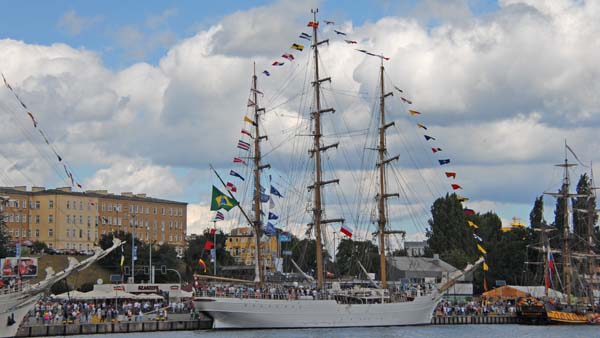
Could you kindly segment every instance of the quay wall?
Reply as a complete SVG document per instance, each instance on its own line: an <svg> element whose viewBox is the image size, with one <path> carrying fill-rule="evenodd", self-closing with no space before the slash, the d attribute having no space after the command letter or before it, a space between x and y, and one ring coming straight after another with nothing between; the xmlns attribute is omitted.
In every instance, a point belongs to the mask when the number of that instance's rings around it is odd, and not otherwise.
<svg viewBox="0 0 600 338"><path fill-rule="evenodd" d="M34 337L57 336L97 334L121 333L138 332L172 331L212 329L212 321L208 319L201 319L199 320L161 321L127 322L101 323L70 324L25 326L20 328L16 337Z"/></svg>

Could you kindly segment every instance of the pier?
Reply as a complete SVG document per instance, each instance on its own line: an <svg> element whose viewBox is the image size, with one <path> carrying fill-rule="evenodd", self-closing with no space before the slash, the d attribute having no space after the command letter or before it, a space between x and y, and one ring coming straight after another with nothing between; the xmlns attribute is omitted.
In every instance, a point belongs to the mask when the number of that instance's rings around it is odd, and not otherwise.
<svg viewBox="0 0 600 338"><path fill-rule="evenodd" d="M46 325L24 326L19 329L16 337L34 337L57 336L119 333L142 332L171 331L196 330L212 328L212 321L209 319L200 319L198 320L157 321L143 321L96 323L56 324Z"/></svg>
<svg viewBox="0 0 600 338"><path fill-rule="evenodd" d="M518 324L517 317L512 315L510 316L455 316L437 317L433 317L431 323L433 325L455 325L478 324Z"/></svg>

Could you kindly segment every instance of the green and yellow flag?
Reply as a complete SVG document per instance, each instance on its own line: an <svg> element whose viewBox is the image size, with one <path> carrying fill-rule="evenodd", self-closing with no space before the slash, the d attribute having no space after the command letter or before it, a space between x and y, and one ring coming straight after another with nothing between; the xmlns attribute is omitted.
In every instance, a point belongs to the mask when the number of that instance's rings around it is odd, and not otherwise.
<svg viewBox="0 0 600 338"><path fill-rule="evenodd" d="M211 211L215 211L220 209L224 209L227 211L231 210L234 207L238 205L237 200L228 196L219 190L213 185L212 192L211 207Z"/></svg>

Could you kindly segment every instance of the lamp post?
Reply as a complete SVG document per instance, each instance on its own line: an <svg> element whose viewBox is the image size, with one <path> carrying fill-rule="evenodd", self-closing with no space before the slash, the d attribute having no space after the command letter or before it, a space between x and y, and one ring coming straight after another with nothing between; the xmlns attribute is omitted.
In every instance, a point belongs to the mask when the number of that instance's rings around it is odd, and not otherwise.
<svg viewBox="0 0 600 338"><path fill-rule="evenodd" d="M131 223L132 232L132 247L131 268L131 276L132 284L135 284L135 270L134 272L135 262L135 224L134 219L136 215L131 216L131 214L129 219Z"/></svg>

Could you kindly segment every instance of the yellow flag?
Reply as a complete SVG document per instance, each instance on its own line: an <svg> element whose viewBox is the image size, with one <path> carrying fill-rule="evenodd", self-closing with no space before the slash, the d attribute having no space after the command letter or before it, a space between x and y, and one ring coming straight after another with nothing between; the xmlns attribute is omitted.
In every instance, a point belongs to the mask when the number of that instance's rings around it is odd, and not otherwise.
<svg viewBox="0 0 600 338"><path fill-rule="evenodd" d="M477 244L477 249L483 254L487 254L487 252L481 245Z"/></svg>
<svg viewBox="0 0 600 338"><path fill-rule="evenodd" d="M489 267L486 262L483 262L483 269L484 271L488 271L489 269Z"/></svg>
<svg viewBox="0 0 600 338"><path fill-rule="evenodd" d="M474 228L477 229L478 229L478 226L473 222L469 220L467 221L469 226Z"/></svg>
<svg viewBox="0 0 600 338"><path fill-rule="evenodd" d="M415 115L420 115L421 113L417 111L413 110L409 110L410 115L414 116Z"/></svg>
<svg viewBox="0 0 600 338"><path fill-rule="evenodd" d="M244 116L244 121L250 123L254 125L255 123L253 120L246 116Z"/></svg>
<svg viewBox="0 0 600 338"><path fill-rule="evenodd" d="M469 200L470 199L462 196L457 195L457 200L460 202L464 202Z"/></svg>

